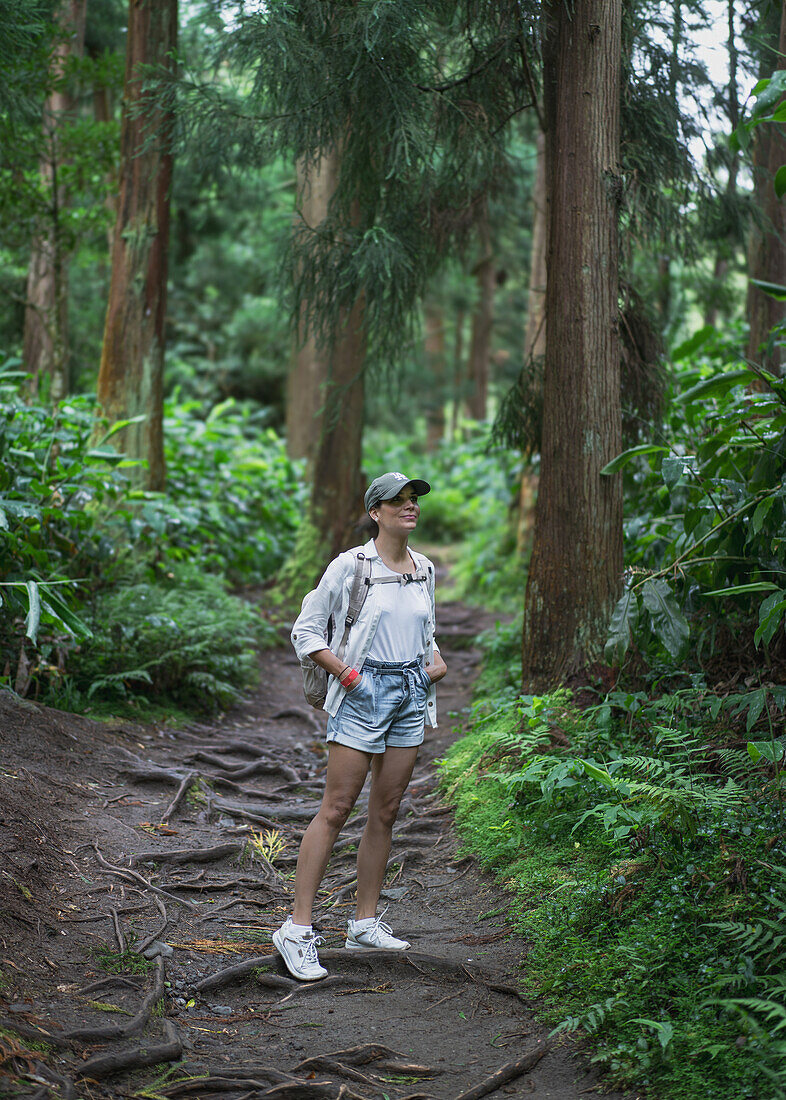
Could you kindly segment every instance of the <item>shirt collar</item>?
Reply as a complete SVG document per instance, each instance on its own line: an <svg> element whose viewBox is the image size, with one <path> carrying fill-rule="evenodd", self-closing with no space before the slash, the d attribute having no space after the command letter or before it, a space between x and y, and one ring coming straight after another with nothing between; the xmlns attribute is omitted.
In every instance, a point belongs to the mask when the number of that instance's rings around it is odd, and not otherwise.
<svg viewBox="0 0 786 1100"><path fill-rule="evenodd" d="M372 537L362 548L362 552L365 558L370 559L379 558L379 554L376 547L374 539Z"/></svg>

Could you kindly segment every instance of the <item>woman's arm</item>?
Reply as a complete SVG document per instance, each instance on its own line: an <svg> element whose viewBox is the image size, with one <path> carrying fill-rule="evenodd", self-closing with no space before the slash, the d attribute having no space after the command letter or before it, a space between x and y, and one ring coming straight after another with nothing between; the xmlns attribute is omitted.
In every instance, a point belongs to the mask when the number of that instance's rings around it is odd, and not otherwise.
<svg viewBox="0 0 786 1100"><path fill-rule="evenodd" d="M426 666L426 671L433 683L435 683L442 679L447 674L447 666L439 651L435 645L434 650L433 662Z"/></svg>

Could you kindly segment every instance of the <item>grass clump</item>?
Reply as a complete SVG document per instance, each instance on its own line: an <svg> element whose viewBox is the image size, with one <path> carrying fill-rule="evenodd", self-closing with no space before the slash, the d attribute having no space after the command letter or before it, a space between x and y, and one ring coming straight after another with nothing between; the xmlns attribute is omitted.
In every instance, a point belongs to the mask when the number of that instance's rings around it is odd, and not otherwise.
<svg viewBox="0 0 786 1100"><path fill-rule="evenodd" d="M611 693L598 706L579 712L565 691L541 698L519 695L509 683L511 652L498 642L485 673L483 702L475 704L471 732L451 748L441 770L444 790L454 805L464 844L513 893L516 928L528 940L527 979L542 998L545 1015L556 1029L590 1035L596 1060L620 1087L647 1087L664 1100L735 1100L786 1094L786 1011L784 1005L784 822L778 769L711 721L712 702L693 691L649 701L643 694Z"/></svg>

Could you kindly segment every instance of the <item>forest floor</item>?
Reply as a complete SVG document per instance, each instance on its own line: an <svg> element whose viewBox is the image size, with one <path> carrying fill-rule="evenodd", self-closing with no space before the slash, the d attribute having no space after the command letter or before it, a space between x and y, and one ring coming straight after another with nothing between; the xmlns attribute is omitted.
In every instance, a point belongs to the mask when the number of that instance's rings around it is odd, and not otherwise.
<svg viewBox="0 0 786 1100"><path fill-rule="evenodd" d="M179 729L95 721L0 696L0 1097L61 1098L158 1097L303 1098L468 1100L487 1095L575 1100L604 1091L586 1055L572 1040L549 1041L526 991L526 945L504 921L511 901L470 859L461 857L449 810L439 801L435 763L461 731L479 658L472 639L494 619L454 602L439 607L439 638L450 673L439 689L440 727L429 731L399 819L383 900L395 932L413 942L407 953L347 952L343 947L347 917L352 915L353 856L366 817L362 798L332 858L315 921L326 941L319 955L331 973L321 983L301 984L289 978L269 939L289 910L298 839L318 805L325 761L324 717L302 703L299 669L290 647L264 653L260 691L219 721ZM276 856L269 839L286 842ZM154 956L142 966L139 951Z"/></svg>

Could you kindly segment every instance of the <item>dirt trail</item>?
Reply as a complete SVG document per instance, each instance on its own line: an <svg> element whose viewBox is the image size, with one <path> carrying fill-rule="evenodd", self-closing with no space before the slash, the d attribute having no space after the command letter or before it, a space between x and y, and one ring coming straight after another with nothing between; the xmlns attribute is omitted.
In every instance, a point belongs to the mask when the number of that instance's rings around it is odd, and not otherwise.
<svg viewBox="0 0 786 1100"><path fill-rule="evenodd" d="M450 814L438 801L434 763L457 735L478 661L472 637L492 620L456 603L439 607L439 640L451 673L438 692L442 726L429 734L398 822L384 900L395 931L412 941L413 950L401 955L345 952L346 917L352 914L354 849L365 819L362 799L335 852L317 909L329 979L305 986L289 979L269 940L289 908L297 839L318 805L325 761L321 719L302 702L297 662L288 648L265 655L265 687L216 725L193 725L184 731L103 724L0 697L0 852L0 1097L122 1097L335 1098L460 1100L488 1095L576 1100L595 1091L595 1076L568 1041L550 1045L519 990L526 947L504 923L505 898L470 860L458 858ZM286 843L270 864L252 840L266 830ZM128 947L153 955L147 971L129 965ZM44 1038L56 1047L43 1055L35 1042Z"/></svg>

